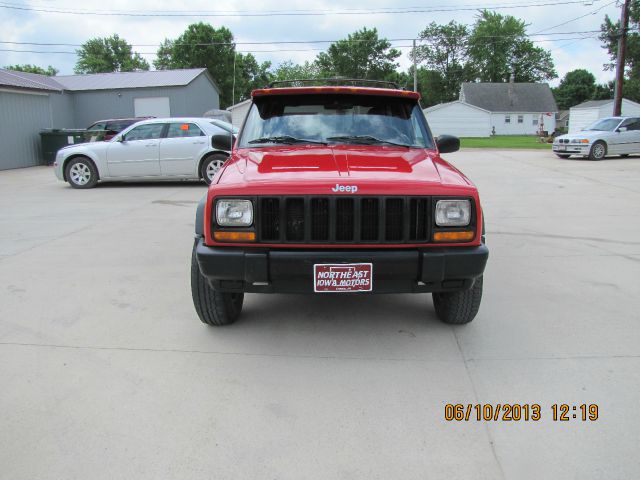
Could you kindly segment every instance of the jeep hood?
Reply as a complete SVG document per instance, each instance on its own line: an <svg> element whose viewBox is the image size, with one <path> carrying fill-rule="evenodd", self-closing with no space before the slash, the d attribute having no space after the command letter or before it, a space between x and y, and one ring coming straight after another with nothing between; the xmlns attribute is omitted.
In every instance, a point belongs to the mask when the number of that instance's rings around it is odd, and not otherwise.
<svg viewBox="0 0 640 480"><path fill-rule="evenodd" d="M235 150L233 159L224 170L218 181L218 186L231 186L235 184L245 184L260 185L277 184L285 187L292 184L317 185L357 185L389 189L394 184L420 184L423 189L425 184L471 186L470 182L456 169L441 159L435 150L421 149L410 149L402 147L341 145L335 146L298 145L290 146ZM359 187L359 192L367 193ZM405 193L398 191L392 193Z"/></svg>

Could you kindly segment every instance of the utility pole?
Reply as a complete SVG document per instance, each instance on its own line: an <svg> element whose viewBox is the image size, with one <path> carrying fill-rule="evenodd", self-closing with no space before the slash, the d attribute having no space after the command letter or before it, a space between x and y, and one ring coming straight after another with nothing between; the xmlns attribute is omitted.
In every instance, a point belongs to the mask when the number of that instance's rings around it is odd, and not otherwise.
<svg viewBox="0 0 640 480"><path fill-rule="evenodd" d="M416 41L417 40L413 39L413 73L414 89L413 87L414 92L417 92L417 72L416 45Z"/></svg>
<svg viewBox="0 0 640 480"><path fill-rule="evenodd" d="M626 53L627 33L629 20L630 0L624 0L624 3L622 7L618 45L615 86L614 105L613 115L617 116L621 115L622 96Z"/></svg>

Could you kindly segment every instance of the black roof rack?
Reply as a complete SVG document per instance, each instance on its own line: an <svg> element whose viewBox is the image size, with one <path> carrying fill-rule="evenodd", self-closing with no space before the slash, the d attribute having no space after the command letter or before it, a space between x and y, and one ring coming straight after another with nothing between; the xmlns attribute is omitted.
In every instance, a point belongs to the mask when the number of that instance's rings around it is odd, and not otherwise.
<svg viewBox="0 0 640 480"><path fill-rule="evenodd" d="M336 77L331 78L303 79L298 79L275 81L269 83L268 88L280 87L284 87L288 86L292 87L311 86L327 86L331 85L342 86L363 86L385 88L399 89L398 83L380 80L359 79Z"/></svg>

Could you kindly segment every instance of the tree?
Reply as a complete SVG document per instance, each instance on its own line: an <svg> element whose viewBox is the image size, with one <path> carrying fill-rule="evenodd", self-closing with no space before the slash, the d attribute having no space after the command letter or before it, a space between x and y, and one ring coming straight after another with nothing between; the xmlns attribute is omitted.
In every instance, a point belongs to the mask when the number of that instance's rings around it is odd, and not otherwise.
<svg viewBox="0 0 640 480"><path fill-rule="evenodd" d="M550 52L536 46L527 38L525 22L512 16L506 16L483 9L478 16L472 32L469 38L468 53L471 62L477 66L477 78L484 82L507 82L513 73L516 82L536 82L552 79L557 77Z"/></svg>
<svg viewBox="0 0 640 480"><path fill-rule="evenodd" d="M441 103L456 99L460 95L456 94L452 99L450 92L451 85L447 78L443 76L441 72L424 68L418 68L418 90L421 95L421 105L425 108ZM457 84L458 92L459 92L461 84Z"/></svg>
<svg viewBox="0 0 640 480"><path fill-rule="evenodd" d="M607 84L600 84L596 85L592 99L595 100L606 100L614 98L614 82L612 81Z"/></svg>
<svg viewBox="0 0 640 480"><path fill-rule="evenodd" d="M636 101L640 101L640 34L638 30L640 29L640 0L632 0L629 15L629 28L627 32L627 42L625 60L625 79L623 87L623 97ZM603 42L603 48L607 49L610 56L611 62L604 65L605 70L611 70L615 69L618 47L618 41L621 28L620 21L613 22L607 14L601 28L600 40Z"/></svg>
<svg viewBox="0 0 640 480"><path fill-rule="evenodd" d="M32 73L49 76L55 76L59 71L55 68L49 65L46 69L35 65L27 64L17 64L3 67L4 69L29 73Z"/></svg>
<svg viewBox="0 0 640 480"><path fill-rule="evenodd" d="M452 21L444 25L439 25L434 22L430 23L420 34L420 39L427 43L417 46L415 54L417 63L426 65L423 75L429 75L429 83L438 84L439 90L436 95L440 102L451 101L458 98L461 84L467 81L472 81L474 77L472 65L468 61L467 46L469 31L466 25L460 24Z"/></svg>
<svg viewBox="0 0 640 480"><path fill-rule="evenodd" d="M248 99L252 90L265 87L270 83L272 76L270 72L271 67L271 63L267 61L259 64L251 53L244 54L238 53L236 61L236 74L235 97L232 101L232 104Z"/></svg>
<svg viewBox="0 0 640 480"><path fill-rule="evenodd" d="M627 34L627 40L625 60L628 73L630 78L640 77L640 34L638 30L640 27L640 0L632 0L629 15L629 28ZM599 38L603 43L603 48L607 49L612 62L603 66L607 70L613 70L616 65L618 46L618 41L621 28L619 19L614 23L607 14L601 28L601 33Z"/></svg>
<svg viewBox="0 0 640 480"><path fill-rule="evenodd" d="M166 39L159 47L154 65L158 69L195 68L207 68L212 77L220 88L220 107L225 108L234 104L237 99L246 97L249 80L245 84L241 82L261 73L255 71L246 73L241 70L245 68L253 68L252 61L236 53L233 34L227 27L214 28L211 24L200 22L189 25L185 31L175 40ZM232 98L234 87L234 74L236 79L236 99Z"/></svg>
<svg viewBox="0 0 640 480"><path fill-rule="evenodd" d="M596 89L596 81L594 75L585 69L577 69L567 73L558 86L554 91L554 95L559 109L564 110L583 102L587 100L593 99Z"/></svg>
<svg viewBox="0 0 640 480"><path fill-rule="evenodd" d="M420 67L417 69L417 82L418 92L421 96L421 105L425 108L444 102L444 90L445 80L439 72ZM386 80L394 82L401 88L409 90L413 90L414 77L413 72L413 67L410 67L406 72L396 72Z"/></svg>
<svg viewBox="0 0 640 480"><path fill-rule="evenodd" d="M91 39L83 44L79 50L76 50L78 57L74 70L77 74L92 73L124 72L149 69L149 63L138 53L133 51L132 46L116 34L109 37Z"/></svg>
<svg viewBox="0 0 640 480"><path fill-rule="evenodd" d="M320 77L319 69L316 63L307 61L303 64L295 64L291 61L285 61L278 65L278 66L272 73L272 81L280 81L302 79L312 79Z"/></svg>
<svg viewBox="0 0 640 480"><path fill-rule="evenodd" d="M347 39L340 40L330 45L326 52L320 53L316 59L316 64L322 76L332 77L341 76L352 78L380 80L385 80L394 73L398 65L395 60L402 54L397 49L391 48L391 44L385 39L380 39L376 28L370 29L365 28L348 35Z"/></svg>

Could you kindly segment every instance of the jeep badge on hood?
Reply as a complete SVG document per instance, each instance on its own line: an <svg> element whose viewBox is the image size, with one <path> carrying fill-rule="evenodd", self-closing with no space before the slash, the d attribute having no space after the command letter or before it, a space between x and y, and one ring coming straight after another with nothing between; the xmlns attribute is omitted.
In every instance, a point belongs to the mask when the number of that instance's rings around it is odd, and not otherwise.
<svg viewBox="0 0 640 480"><path fill-rule="evenodd" d="M336 184L334 188L330 189L334 192L348 192L355 193L358 191L358 187L354 185L352 186L346 186L344 185Z"/></svg>

